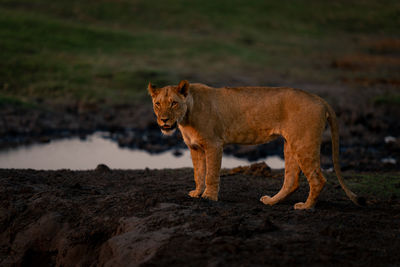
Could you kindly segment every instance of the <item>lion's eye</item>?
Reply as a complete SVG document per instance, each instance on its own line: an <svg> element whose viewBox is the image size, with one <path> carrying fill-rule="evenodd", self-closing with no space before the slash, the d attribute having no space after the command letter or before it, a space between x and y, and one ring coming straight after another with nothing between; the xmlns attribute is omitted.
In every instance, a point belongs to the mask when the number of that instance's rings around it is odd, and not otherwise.
<svg viewBox="0 0 400 267"><path fill-rule="evenodd" d="M156 102L155 105L156 107L160 107L160 102Z"/></svg>
<svg viewBox="0 0 400 267"><path fill-rule="evenodd" d="M176 107L178 104L178 102L174 101L172 101L171 105L172 107Z"/></svg>

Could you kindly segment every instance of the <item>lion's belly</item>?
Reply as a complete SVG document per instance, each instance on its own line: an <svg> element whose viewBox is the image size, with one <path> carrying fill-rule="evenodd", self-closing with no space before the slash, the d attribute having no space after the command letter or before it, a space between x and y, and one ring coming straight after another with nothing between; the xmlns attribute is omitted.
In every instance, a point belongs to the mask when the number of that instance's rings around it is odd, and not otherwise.
<svg viewBox="0 0 400 267"><path fill-rule="evenodd" d="M252 130L242 131L244 130L236 131L227 131L224 139L226 144L235 144L250 145L261 144L266 143L273 140L277 138L280 134L279 132L272 129L258 129L256 130Z"/></svg>

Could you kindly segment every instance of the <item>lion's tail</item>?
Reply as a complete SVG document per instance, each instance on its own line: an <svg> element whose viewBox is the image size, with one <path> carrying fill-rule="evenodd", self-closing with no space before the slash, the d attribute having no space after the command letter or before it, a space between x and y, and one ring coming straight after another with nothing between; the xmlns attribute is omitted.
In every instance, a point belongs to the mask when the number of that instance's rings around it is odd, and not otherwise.
<svg viewBox="0 0 400 267"><path fill-rule="evenodd" d="M342 188L353 203L357 205L361 205L361 206L365 205L365 199L359 197L348 188L344 182L343 177L341 171L339 160L339 136L338 125L336 115L333 109L328 103L323 100L327 110L327 119L329 123L331 131L332 141L332 157L334 169L336 173L339 182Z"/></svg>

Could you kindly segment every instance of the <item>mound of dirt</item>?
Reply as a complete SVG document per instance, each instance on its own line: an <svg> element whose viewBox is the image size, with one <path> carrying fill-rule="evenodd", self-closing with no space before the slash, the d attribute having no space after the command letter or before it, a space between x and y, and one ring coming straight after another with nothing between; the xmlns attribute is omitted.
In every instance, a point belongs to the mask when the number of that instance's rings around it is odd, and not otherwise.
<svg viewBox="0 0 400 267"><path fill-rule="evenodd" d="M292 265L395 266L400 264L400 201L395 199L385 200L370 198L368 208L359 208L348 200L338 185L336 178L328 176L328 183L314 211L295 211L292 206L297 202L304 201L309 187L303 181L299 190L287 200L272 207L263 205L258 199L264 194L273 195L281 188L283 172L272 172L264 166L256 166L221 176L220 202L213 202L191 198L186 195L194 186L192 169L164 170L112 170L105 166L100 166L94 171L69 171L0 170L0 266L206 266Z"/></svg>
<svg viewBox="0 0 400 267"><path fill-rule="evenodd" d="M264 176L266 177L271 176L271 168L264 162L258 162L260 163L256 163L249 165L251 166L241 166L234 168L229 171L229 174L241 174L257 176Z"/></svg>

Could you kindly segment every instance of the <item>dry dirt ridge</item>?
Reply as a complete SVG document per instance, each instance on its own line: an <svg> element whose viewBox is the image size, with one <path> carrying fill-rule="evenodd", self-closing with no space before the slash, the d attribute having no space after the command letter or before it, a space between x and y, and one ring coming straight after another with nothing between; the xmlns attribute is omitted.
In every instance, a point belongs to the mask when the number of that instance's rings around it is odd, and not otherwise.
<svg viewBox="0 0 400 267"><path fill-rule="evenodd" d="M334 176L328 176L328 182L314 211L294 211L293 206L296 202L305 200L308 188L303 178L301 188L287 200L273 207L265 206L259 202L260 195L277 193L281 185L283 173L269 171L226 173L221 177L220 202L212 202L190 198L186 194L193 186L192 169L164 170L112 170L100 165L94 171L71 171L0 170L0 266L207 266L256 266L265 265L280 266L297 265L320 266L400 266L400 200L381 200L370 196L368 208L357 207L346 198Z"/></svg>

